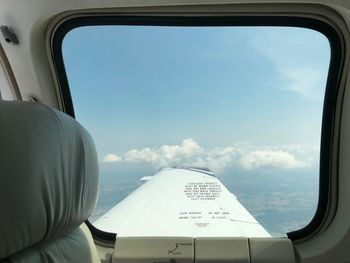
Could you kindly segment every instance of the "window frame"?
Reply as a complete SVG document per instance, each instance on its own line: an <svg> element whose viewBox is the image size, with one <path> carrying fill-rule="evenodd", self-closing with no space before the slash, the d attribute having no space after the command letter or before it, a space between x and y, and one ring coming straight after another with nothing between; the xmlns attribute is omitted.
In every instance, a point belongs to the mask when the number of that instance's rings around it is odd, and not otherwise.
<svg viewBox="0 0 350 263"><path fill-rule="evenodd" d="M334 177L338 177L337 166L335 173L333 167L338 165L339 140L336 140L335 128L337 123L336 115L338 94L340 89L340 83L345 54L342 32L323 20L312 17L305 16L285 15L241 15L232 14L232 15L209 14L187 13L186 15L182 14L152 14L148 15L142 14L92 14L73 17L64 21L58 25L51 37L51 55L58 82L60 92L65 112L75 118L73 103L70 92L69 85L64 65L62 50L62 43L67 33L76 28L84 26L108 26L112 25L141 26L251 26L281 26L305 28L317 31L322 34L328 39L330 46L330 61L324 100L323 106L320 147L319 182L319 191L317 208L312 219L306 226L301 229L286 233L289 239L293 241L298 241L306 238L316 233L331 216L334 217L335 211L330 212L331 208L331 200L337 204L337 196L332 189L336 188ZM117 234L102 231L93 226L88 220L85 220L94 238L103 242L114 243L116 238ZM333 154L334 145L336 145L337 153Z"/></svg>
<svg viewBox="0 0 350 263"><path fill-rule="evenodd" d="M5 78L8 83L8 92L10 92L12 96L10 100L23 100L22 95L13 72L11 66L4 49L2 45L0 43L0 69L3 73L3 77ZM0 100L3 99L1 94L2 86L0 89Z"/></svg>

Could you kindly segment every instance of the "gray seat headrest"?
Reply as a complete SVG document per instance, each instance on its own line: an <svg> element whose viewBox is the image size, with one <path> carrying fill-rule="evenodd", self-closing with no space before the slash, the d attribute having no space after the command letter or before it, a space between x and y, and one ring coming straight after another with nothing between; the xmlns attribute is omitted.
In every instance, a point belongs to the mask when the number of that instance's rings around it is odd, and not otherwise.
<svg viewBox="0 0 350 263"><path fill-rule="evenodd" d="M78 226L89 217L95 207L98 190L98 163L95 147L91 137L85 129L76 121L68 115L38 103L30 102L13 102L1 101L0 106L0 208L1 212L0 221L0 260L20 250L66 234Z"/></svg>

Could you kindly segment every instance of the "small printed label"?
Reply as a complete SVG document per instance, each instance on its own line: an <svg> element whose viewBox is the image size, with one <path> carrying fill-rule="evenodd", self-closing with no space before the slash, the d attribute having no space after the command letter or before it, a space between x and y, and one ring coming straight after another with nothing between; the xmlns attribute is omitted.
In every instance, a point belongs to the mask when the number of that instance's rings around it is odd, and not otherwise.
<svg viewBox="0 0 350 263"><path fill-rule="evenodd" d="M191 199L192 200L216 200L220 195L222 191L221 186L218 182L193 182L185 185L184 194L185 192L186 197Z"/></svg>

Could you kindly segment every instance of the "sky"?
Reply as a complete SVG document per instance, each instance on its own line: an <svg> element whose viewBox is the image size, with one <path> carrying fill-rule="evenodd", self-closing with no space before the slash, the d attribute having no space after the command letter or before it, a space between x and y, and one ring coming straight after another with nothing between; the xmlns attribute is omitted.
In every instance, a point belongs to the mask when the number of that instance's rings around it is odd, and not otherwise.
<svg viewBox="0 0 350 263"><path fill-rule="evenodd" d="M83 124L93 136L98 152L102 174L106 171L114 173L136 166L155 170L165 166L182 165L205 167L210 169L219 176L238 170L256 175L271 172L283 176L303 174L318 182L318 168L323 100L330 58L330 47L327 38L320 33L309 29L286 27L166 27L144 26L85 26L70 31L63 40L63 55L77 120Z"/></svg>

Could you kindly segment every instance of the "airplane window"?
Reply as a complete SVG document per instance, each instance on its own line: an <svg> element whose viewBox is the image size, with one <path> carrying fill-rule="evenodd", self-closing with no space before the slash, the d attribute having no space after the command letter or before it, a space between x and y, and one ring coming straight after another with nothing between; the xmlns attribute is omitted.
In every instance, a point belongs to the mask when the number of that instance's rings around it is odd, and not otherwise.
<svg viewBox="0 0 350 263"><path fill-rule="evenodd" d="M308 224L315 213L318 201L320 141L323 103L330 59L330 47L328 39L322 34L310 29L293 27L239 26L214 27L148 26L81 26L72 30L64 37L62 48L64 63L77 119L90 131L97 146L100 164L100 191L97 205L90 220L97 228L123 236L285 236L287 232L299 229Z"/></svg>

